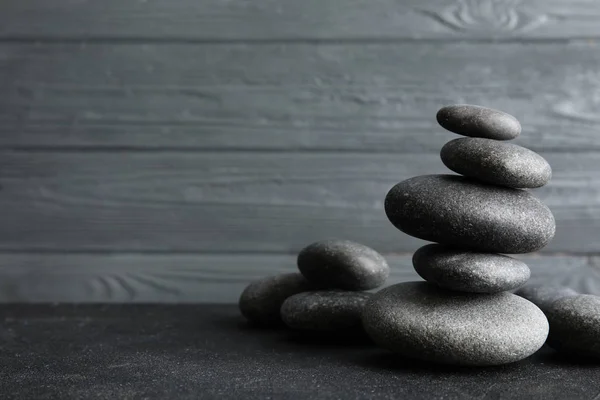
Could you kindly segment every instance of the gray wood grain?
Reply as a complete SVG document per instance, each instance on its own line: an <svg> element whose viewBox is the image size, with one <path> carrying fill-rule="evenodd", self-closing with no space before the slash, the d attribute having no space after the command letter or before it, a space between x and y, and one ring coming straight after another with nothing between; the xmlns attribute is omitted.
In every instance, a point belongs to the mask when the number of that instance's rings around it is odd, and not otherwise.
<svg viewBox="0 0 600 400"><path fill-rule="evenodd" d="M117 254L110 255L76 254L0 254L0 302L150 302L180 303L193 302L232 303L237 301L242 290L251 281L279 273L296 271L295 257L290 255L155 255ZM566 285L583 293L600 294L600 269L595 258L571 256L551 256L530 255L521 257L532 269L531 283L545 283ZM410 254L386 256L392 269L387 285L406 281L421 280L412 267Z"/></svg>
<svg viewBox="0 0 600 400"><path fill-rule="evenodd" d="M600 12L595 1L587 0L429 0L352 0L348 1L332 0L264 0L258 3L245 0L204 0L155 0L149 1L129 0L78 1L68 0L21 0L3 2L0 17L0 38L17 39L51 38L60 40L121 38L153 40L265 40L367 39L530 38L556 39L600 36Z"/></svg>
<svg viewBox="0 0 600 400"><path fill-rule="evenodd" d="M581 42L560 44L442 44L438 43L355 45L46 45L0 44L0 147L142 149L286 150L297 151L320 150L409 153L426 151L438 152L442 144L457 136L440 128L435 121L436 110L448 103L467 102L495 107L516 115L522 122L523 134L516 142L539 151L559 151L600 150L599 118L600 100L600 51L594 43Z"/></svg>
<svg viewBox="0 0 600 400"><path fill-rule="evenodd" d="M343 237L370 245L382 252L412 251L424 242L408 236L395 229L383 214L384 196L395 183L413 176L431 173L448 173L437 154L396 154L324 153L309 154L271 153L92 152L0 152L0 249L8 250L176 251L212 252L294 252L315 240L326 237ZM600 243L595 239L600 231L600 152L582 153L544 153L555 173L549 185L534 192L554 211L557 222L557 235L545 251L600 252Z"/></svg>

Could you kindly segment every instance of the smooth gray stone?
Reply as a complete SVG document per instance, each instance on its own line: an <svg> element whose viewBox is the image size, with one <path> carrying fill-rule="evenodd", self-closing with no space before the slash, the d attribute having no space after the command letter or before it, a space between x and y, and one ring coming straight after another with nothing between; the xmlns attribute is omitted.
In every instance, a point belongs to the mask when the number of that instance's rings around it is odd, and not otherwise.
<svg viewBox="0 0 600 400"><path fill-rule="evenodd" d="M420 248L413 255L413 265L418 274L427 281L447 289L475 293L496 293L511 290L521 286L530 278L530 270L524 262L507 256L497 254L473 252L467 250L436 244L431 244Z"/></svg>
<svg viewBox="0 0 600 400"><path fill-rule="evenodd" d="M550 324L550 334L548 339L548 343L551 347L564 354L574 356L600 358L600 296L588 295L580 295L571 297L564 297L553 302L549 308L547 314L548 320Z"/></svg>
<svg viewBox="0 0 600 400"><path fill-rule="evenodd" d="M555 234L555 220L549 208L527 191L486 184L465 177L452 175L426 175L411 178L396 185L387 194L384 205L386 214L394 226L407 234L424 240L462 247L483 252L516 254L532 252L545 247Z"/></svg>
<svg viewBox="0 0 600 400"><path fill-rule="evenodd" d="M528 149L511 143L501 142L492 139L474 138L459 138L446 143L441 150L441 158L444 164L451 170L460 174L493 184L516 188L537 188L546 185L551 179L552 171L548 162L540 155Z"/></svg>
<svg viewBox="0 0 600 400"><path fill-rule="evenodd" d="M364 245L346 240L332 239L316 242L304 248L298 255L297 264L300 271L308 280L324 288L350 290L356 291L377 288L383 284L389 275L389 267L385 258L374 250Z"/></svg>
<svg viewBox="0 0 600 400"><path fill-rule="evenodd" d="M557 300L564 297L577 296L579 293L572 289L564 286L540 285L533 285L526 285L516 291L515 294L524 298L530 301L536 305L546 313L552 304Z"/></svg>
<svg viewBox="0 0 600 400"><path fill-rule="evenodd" d="M446 106L440 109L437 113L436 118L439 124L446 129L452 132L465 136L487 138L497 140L510 140L519 136L521 132L521 126L518 120L513 116L502 111L475 105L460 104Z"/></svg>
<svg viewBox="0 0 600 400"><path fill-rule="evenodd" d="M254 323L260 325L276 325L281 324L280 311L281 306L286 299L293 295L315 289L314 285L310 283L299 273L288 273L269 277L250 283L242 293L239 300L239 307L242 314L245 318Z"/></svg>
<svg viewBox="0 0 600 400"><path fill-rule="evenodd" d="M361 316L363 308L367 301L372 295L371 293L361 292L331 291L317 291L297 294L288 298L281 307L281 318L288 327L301 330L324 331L362 331Z"/></svg>
<svg viewBox="0 0 600 400"><path fill-rule="evenodd" d="M548 323L543 312L532 303L522 298L506 292L495 294L472 294L445 290L425 282L408 282L394 285L384 289L375 294L365 307L363 313L363 327L376 344L405 356L441 363L478 366L497 365L515 362L531 355L544 344L548 333Z"/></svg>

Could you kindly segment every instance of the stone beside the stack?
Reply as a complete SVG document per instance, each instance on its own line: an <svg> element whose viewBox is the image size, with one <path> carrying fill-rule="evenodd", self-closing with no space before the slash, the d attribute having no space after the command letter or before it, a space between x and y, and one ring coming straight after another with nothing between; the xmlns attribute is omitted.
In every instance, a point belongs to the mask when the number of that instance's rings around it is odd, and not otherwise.
<svg viewBox="0 0 600 400"><path fill-rule="evenodd" d="M280 309L284 301L290 296L315 289L315 287L299 273L287 273L261 279L249 284L242 293L238 302L239 308L243 316L249 321L258 325L269 326L277 325L281 324Z"/></svg>
<svg viewBox="0 0 600 400"><path fill-rule="evenodd" d="M313 243L301 250L297 259L297 264L300 271L308 280L320 286L328 288L355 291L374 289L382 285L389 276L389 267L385 258L370 247L349 240L329 239Z"/></svg>
<svg viewBox="0 0 600 400"><path fill-rule="evenodd" d="M297 294L288 298L281 307L281 317L287 326L294 329L318 331L357 331L362 332L361 317L363 307L373 294L366 292L324 291L317 291Z"/></svg>
<svg viewBox="0 0 600 400"><path fill-rule="evenodd" d="M363 314L363 324L366 331L377 344L404 355L430 361L466 365L496 365L518 361L534 353L545 343L549 329L547 318L538 307L524 298L505 292L522 284L529 278L529 268L521 262L496 253L525 253L539 250L551 240L555 232L555 220L550 210L540 200L518 187L539 187L549 180L552 170L542 157L524 148L494 141L513 139L520 134L521 126L515 118L498 110L468 105L456 105L442 108L436 116L441 126L453 132L472 137L449 142L440 155L448 167L466 176L444 175L430 175L411 178L394 186L385 198L385 212L394 226L411 236L439 243L419 249L413 259L414 268L427 282L414 282L394 285L375 294L365 307Z"/></svg>
<svg viewBox="0 0 600 400"><path fill-rule="evenodd" d="M547 314L550 308L555 301L564 297L578 296L579 293L568 287L552 285L536 285L528 284L518 289L515 294L524 298L532 302Z"/></svg>
<svg viewBox="0 0 600 400"><path fill-rule="evenodd" d="M297 262L300 273L289 273L265 278L250 284L242 293L239 300L239 307L243 316L252 323L264 326L273 326L285 323L288 327L301 330L346 332L353 335L362 330L361 321L362 308L371 294L360 291L376 288L384 284L389 274L389 267L384 257L374 250L361 244L347 240L331 239L312 243L299 252Z"/></svg>
<svg viewBox="0 0 600 400"><path fill-rule="evenodd" d="M600 358L600 297L592 295L565 296L555 301L554 301L547 311L547 315L550 326L550 334L548 338L548 345L566 355L587 358Z"/></svg>

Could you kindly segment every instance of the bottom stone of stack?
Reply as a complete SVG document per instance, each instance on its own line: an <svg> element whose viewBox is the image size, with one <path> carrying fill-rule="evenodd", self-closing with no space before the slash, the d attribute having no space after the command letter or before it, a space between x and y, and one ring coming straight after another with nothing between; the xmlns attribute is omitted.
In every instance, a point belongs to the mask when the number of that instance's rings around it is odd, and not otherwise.
<svg viewBox="0 0 600 400"><path fill-rule="evenodd" d="M376 293L367 303L363 311L362 321L364 329L374 342L401 355L433 362L460 365L483 366L499 365L515 362L530 356L542 347L548 335L549 325L544 313L532 303L525 299L510 293L484 294L467 293L445 290L426 282L407 282L391 286Z"/></svg>

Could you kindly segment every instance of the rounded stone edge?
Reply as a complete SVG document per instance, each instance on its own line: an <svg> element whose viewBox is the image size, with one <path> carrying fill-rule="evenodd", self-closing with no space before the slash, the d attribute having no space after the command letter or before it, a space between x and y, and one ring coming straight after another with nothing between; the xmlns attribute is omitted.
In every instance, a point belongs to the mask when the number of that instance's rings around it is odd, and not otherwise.
<svg viewBox="0 0 600 400"><path fill-rule="evenodd" d="M567 356L584 358L585 359L600 359L600 314L593 314L596 318L591 320L587 319L585 315L578 315L567 309L574 307L573 302L592 298L597 302L596 306L600 305L600 297L594 295L581 294L574 296L568 296L557 299L550 305L546 313L550 326L550 333L548 337L547 344L555 350ZM566 321L567 318L574 318L574 321ZM574 305L576 308L581 306ZM590 345L590 339L593 341Z"/></svg>
<svg viewBox="0 0 600 400"><path fill-rule="evenodd" d="M379 346L397 354L410 358L438 364L455 365L470 367L492 367L501 365L510 364L526 359L534 354L542 348L547 339L550 327L547 319L545 313L534 304L525 299L507 292L502 292L509 295L514 296L525 302L530 304L537 312L538 316L545 321L545 334L543 340L540 339L539 344L532 347L528 353L505 362L486 363L482 362L468 363L470 362L453 362L436 360L426 357L419 357L414 354L403 353L381 341L380 332L373 332L370 325L373 318L377 319L382 317L376 315L377 311L377 302L389 293L393 291L396 286L403 285L429 284L421 281L414 281L412 282L404 282L387 287L374 294L363 309L362 320L363 329L371 340ZM470 295L488 296L485 294L471 294ZM387 323L388 328L394 324ZM442 291L447 289L438 289Z"/></svg>
<svg viewBox="0 0 600 400"><path fill-rule="evenodd" d="M414 252L412 258L413 267L419 276L426 281L448 290L479 294L494 294L513 290L517 289L526 283L531 278L531 271L527 264L520 260L505 255L494 253L487 253L451 246L436 243L432 243L421 247ZM437 273L432 273L423 266L422 259L425 257L434 257L444 253L457 253L472 254L503 259L520 267L526 272L520 280L516 281L511 285L506 285L501 287L494 287L492 283L481 281L480 283L481 289L474 289L472 285L463 284L458 281L459 275L448 278L442 277Z"/></svg>
<svg viewBox="0 0 600 400"><path fill-rule="evenodd" d="M471 178L459 175L445 174L426 174L412 177L397 183L389 189L384 199L384 211L389 221L395 228L408 235L422 240L449 245L469 248L474 251L494 253L517 254L524 254L538 251L547 246L553 240L556 233L556 220L552 211L545 203L528 191L520 189L506 188L506 190L517 191L527 193L546 212L546 216L551 220L550 229L544 233L545 239L535 246L523 247L510 246L500 247L484 247L476 245L466 245L463 243L447 241L443 242L438 242L439 238L435 238L430 235L419 235L406 229L403 225L396 221L398 213L396 211L399 205L395 204L398 196L396 192L400 192L400 187L415 179L430 179L434 178L439 179L462 179L476 185L481 185L499 188L499 187L478 181Z"/></svg>
<svg viewBox="0 0 600 400"><path fill-rule="evenodd" d="M327 333L340 332L348 330L351 336L365 334L362 324L362 314L365 306L372 297L373 293L367 292L332 290L317 290L313 291L299 293L289 297L284 301L280 309L281 319L285 325L289 328L302 331L307 331ZM304 306L303 302L312 296L326 296L333 294L338 294L342 296L348 296L355 297L361 301L362 305L359 310L352 310L348 308L337 307L337 309L328 309L322 305L314 306L304 310L303 318L311 318L310 313L326 312L335 314L337 312L343 312L347 315L339 316L345 323L341 323L333 318L326 325L319 328L308 328L300 323L297 318L289 318L293 310L297 310L298 306ZM346 321L354 319L354 323L346 324ZM347 314L355 312L355 315L351 317Z"/></svg>
<svg viewBox="0 0 600 400"><path fill-rule="evenodd" d="M456 148L467 141L473 140L498 141L493 139L476 137L464 137L451 140L444 144L440 151L440 158L445 166L452 171L463 176L475 179L482 182L515 189L533 189L540 188L546 185L551 181L553 172L551 166L547 160L538 153L525 147L510 143L506 143L500 142L500 145L514 146L521 149L532 153L532 158L538 158L539 163L544 165L543 171L540 171L540 175L529 179L525 183L523 178L515 177L512 171L503 167L501 168L509 176L500 178L500 174L483 174L479 172L481 167L473 165L470 172L458 166L455 158ZM464 161L459 159L458 162Z"/></svg>
<svg viewBox="0 0 600 400"><path fill-rule="evenodd" d="M390 268L386 258L380 253L374 249L366 245L351 240L335 238L328 238L311 243L300 250L297 256L296 264L301 274L310 282L314 285L322 289L354 291L360 291L376 289L384 285L390 274ZM309 252L313 251L316 247L331 246L335 248L344 245L358 248L369 253L370 257L376 259L383 267L376 276L363 284L348 283L348 277L338 273L334 278L323 279L323 275L319 273L319 269L306 268L305 265L311 264L304 260ZM340 255L330 255L333 257Z"/></svg>
<svg viewBox="0 0 600 400"><path fill-rule="evenodd" d="M442 107L436 112L436 120L441 127L449 131L463 136L472 137L479 137L503 141L515 139L521 134L522 127L518 119L514 116L506 112L497 109L471 104L450 104ZM509 134L495 134L483 136L467 132L455 126L460 118L451 118L450 112L455 112L457 110L467 114L461 118L473 118L476 111L482 113L495 114L495 117L503 119L505 123L508 123L512 132Z"/></svg>
<svg viewBox="0 0 600 400"><path fill-rule="evenodd" d="M280 308L284 301L291 296L316 289L303 275L297 272L292 272L269 276L253 281L246 286L240 295L238 301L238 308L243 317L250 323L260 326L275 326L283 324L280 315Z"/></svg>

